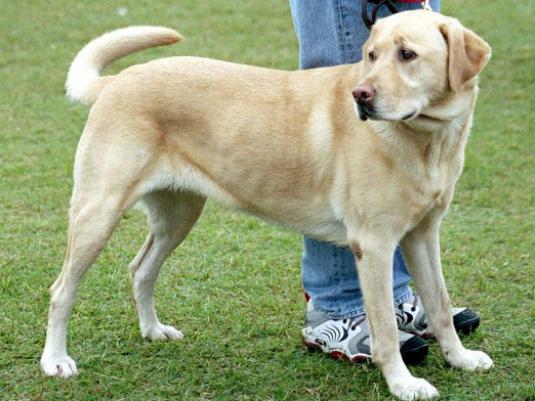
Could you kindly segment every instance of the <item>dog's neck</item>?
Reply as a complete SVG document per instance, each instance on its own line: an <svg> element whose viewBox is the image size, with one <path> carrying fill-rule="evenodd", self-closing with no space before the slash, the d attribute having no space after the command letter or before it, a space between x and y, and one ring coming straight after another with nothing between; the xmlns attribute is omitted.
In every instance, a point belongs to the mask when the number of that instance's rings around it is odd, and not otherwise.
<svg viewBox="0 0 535 401"><path fill-rule="evenodd" d="M472 123L473 107L477 97L477 86L473 86L460 96L445 103L432 105L416 118L406 121L368 121L373 129L382 140L383 146L391 146L396 148L398 153L411 165L415 162L414 157L421 158L424 165L430 169L429 174L438 169L440 164L456 159L460 161L461 168L464 157L464 151Z"/></svg>
<svg viewBox="0 0 535 401"><path fill-rule="evenodd" d="M459 127L465 126L465 121L471 118L477 96L479 90L476 82L472 85L465 87L461 93L456 94L452 93L449 95L432 102L422 110L422 111L416 118L406 121L399 122L399 124L406 127L411 130L424 133L435 134L446 131L452 133L459 133Z"/></svg>

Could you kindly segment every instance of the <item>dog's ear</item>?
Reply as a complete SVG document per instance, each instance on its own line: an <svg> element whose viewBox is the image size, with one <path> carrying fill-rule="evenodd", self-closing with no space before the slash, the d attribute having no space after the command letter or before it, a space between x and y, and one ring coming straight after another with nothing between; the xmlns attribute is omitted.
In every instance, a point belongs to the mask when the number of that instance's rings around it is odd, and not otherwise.
<svg viewBox="0 0 535 401"><path fill-rule="evenodd" d="M449 81L451 89L456 92L460 90L465 83L481 72L491 57L491 47L479 36L470 30L465 28L457 21L441 24L439 28L447 43L448 47L448 65Z"/></svg>

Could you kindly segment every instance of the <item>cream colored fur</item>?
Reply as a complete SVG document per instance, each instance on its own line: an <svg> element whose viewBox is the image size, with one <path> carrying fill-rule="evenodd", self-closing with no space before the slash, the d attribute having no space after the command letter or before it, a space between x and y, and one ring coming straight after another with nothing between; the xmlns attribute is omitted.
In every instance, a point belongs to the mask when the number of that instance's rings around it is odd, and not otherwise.
<svg viewBox="0 0 535 401"><path fill-rule="evenodd" d="M68 74L67 89L70 98L93 106L76 152L67 255L60 275L52 287L46 344L40 364L46 375L67 377L77 373L76 365L66 352L66 326L79 282L107 242L123 212L139 200L147 207L151 233L130 266L142 335L152 339L180 339L180 331L159 322L154 308L153 289L160 267L173 250L184 239L200 215L207 197L318 239L352 247L355 254L373 340L372 358L383 372L391 392L403 400L432 398L439 392L424 380L413 377L401 360L392 300L392 254L400 241L428 316L429 325L451 366L472 370L487 370L493 363L484 353L463 348L454 329L440 262L438 231L461 171L477 93L477 76L490 57L490 48L482 39L453 19L426 10L395 14L376 23L362 54L373 51L377 58L353 65L289 72L192 57L165 58L130 67L115 76L99 77L99 71L112 61L136 50L179 41L180 34L161 27L133 27L111 32L89 43L76 57ZM368 121L359 121L351 91L358 83L374 86L376 115ZM402 47L413 50L418 56L409 62L399 58Z"/></svg>

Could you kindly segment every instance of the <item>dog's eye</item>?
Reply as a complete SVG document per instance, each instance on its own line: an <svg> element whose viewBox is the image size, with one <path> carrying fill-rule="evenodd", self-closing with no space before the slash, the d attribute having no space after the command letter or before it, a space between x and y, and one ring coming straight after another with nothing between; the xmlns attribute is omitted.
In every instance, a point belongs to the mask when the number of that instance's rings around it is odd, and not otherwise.
<svg viewBox="0 0 535 401"><path fill-rule="evenodd" d="M369 61L373 63L376 59L376 55L374 51L373 50L368 52L368 57Z"/></svg>
<svg viewBox="0 0 535 401"><path fill-rule="evenodd" d="M401 49L400 54L401 59L405 61L409 61L414 59L418 56L417 55L414 51L407 49Z"/></svg>

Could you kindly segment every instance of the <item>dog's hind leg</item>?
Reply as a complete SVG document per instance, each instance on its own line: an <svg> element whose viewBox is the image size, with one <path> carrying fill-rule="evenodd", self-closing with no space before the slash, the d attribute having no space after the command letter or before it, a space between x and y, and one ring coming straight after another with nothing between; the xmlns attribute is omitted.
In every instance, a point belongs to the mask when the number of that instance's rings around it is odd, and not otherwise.
<svg viewBox="0 0 535 401"><path fill-rule="evenodd" d="M136 153L137 145L130 136L121 136L104 126L100 129L89 128L89 121L79 143L74 169L74 186L70 209L67 251L62 271L50 289L51 293L46 340L41 360L41 367L46 375L68 377L77 373L77 369L73 360L67 356L66 341L67 324L74 301L77 289L83 276L99 255L115 228L123 212L135 202L143 193L144 178L152 160L152 152ZM117 129L118 125L112 125Z"/></svg>
<svg viewBox="0 0 535 401"><path fill-rule="evenodd" d="M66 354L66 337L67 323L79 284L86 271L93 263L108 240L115 227L123 211L124 199L120 196L111 195L105 196L97 192L93 197L86 199L82 202L73 204L70 218L67 253L61 273L52 286L47 332L45 346L41 360L41 367L46 375L68 377L77 373L76 363Z"/></svg>
<svg viewBox="0 0 535 401"><path fill-rule="evenodd" d="M171 326L161 324L157 316L154 305L154 288L161 266L174 249L183 241L201 214L205 201L203 197L187 192L156 191L144 196L142 201L148 213L150 228L148 237L129 267L133 281L133 292L139 316L139 322L142 336L152 340L174 340L182 338L182 333Z"/></svg>

